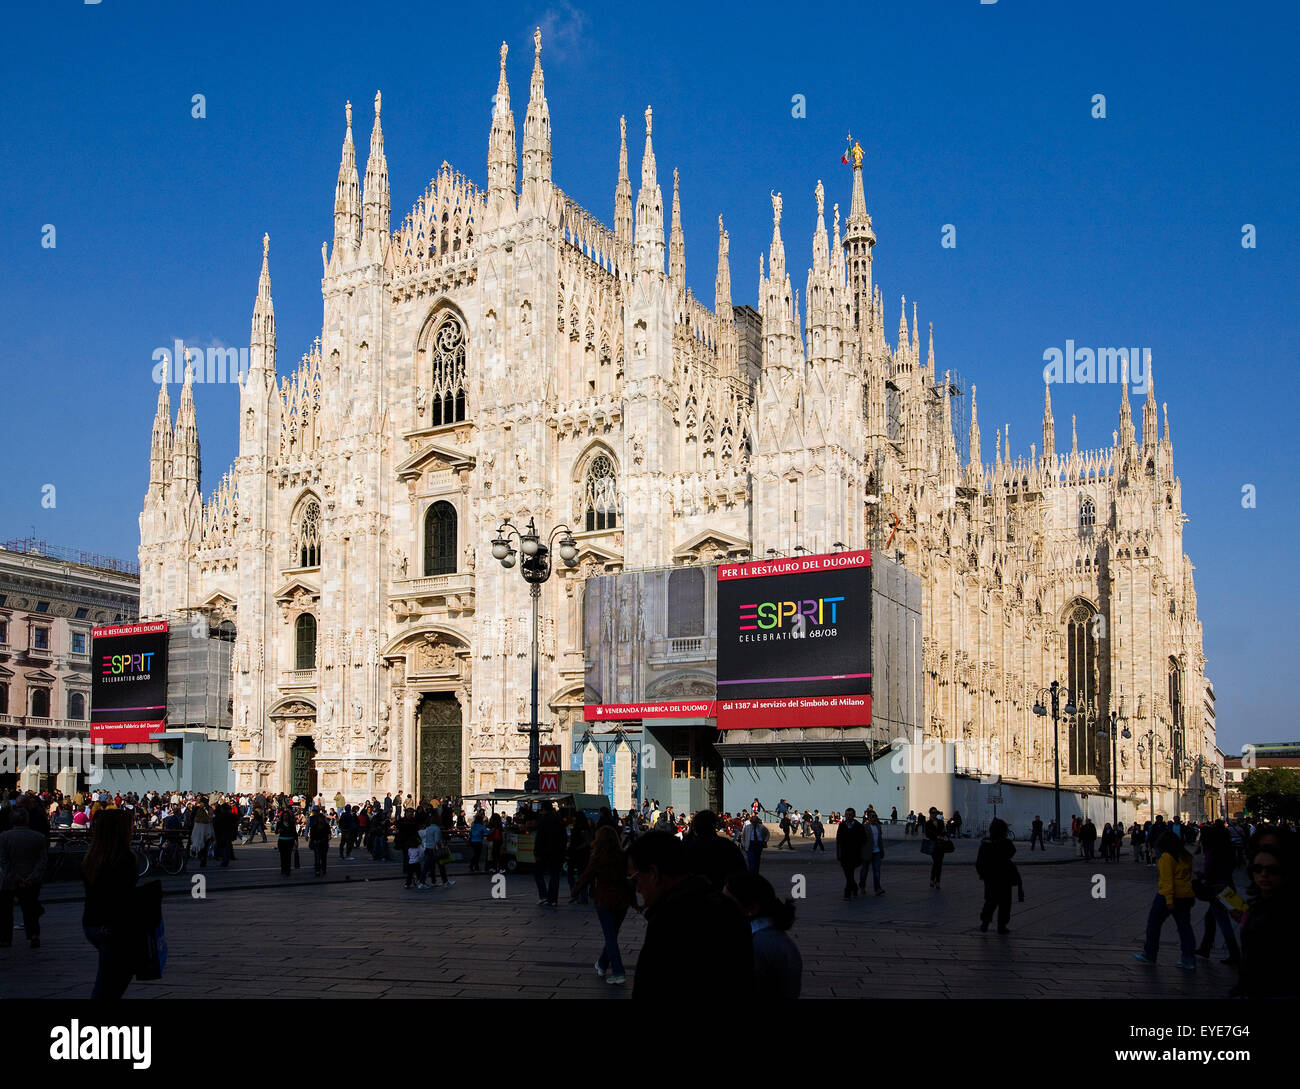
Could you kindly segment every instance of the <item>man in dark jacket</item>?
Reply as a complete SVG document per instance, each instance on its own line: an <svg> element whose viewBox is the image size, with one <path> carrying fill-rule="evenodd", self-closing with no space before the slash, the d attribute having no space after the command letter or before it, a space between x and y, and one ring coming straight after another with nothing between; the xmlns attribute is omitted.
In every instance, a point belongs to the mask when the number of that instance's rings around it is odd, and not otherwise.
<svg viewBox="0 0 1300 1089"><path fill-rule="evenodd" d="M535 874L540 906L557 906L560 874L566 853L566 832L562 821L549 800L541 803L534 840Z"/></svg>
<svg viewBox="0 0 1300 1089"><path fill-rule="evenodd" d="M668 1003L690 994L749 994L753 985L753 947L750 926L737 905L714 890L705 876L688 872L687 847L669 832L650 832L636 839L628 849L628 871L639 897L644 900L647 930L634 977L633 998Z"/></svg>
<svg viewBox="0 0 1300 1089"><path fill-rule="evenodd" d="M718 818L711 810L703 810L695 815L690 832L684 839L689 874L705 876L716 893L721 892L728 877L733 873L744 872L747 868L744 856L738 847L729 839L718 835Z"/></svg>
<svg viewBox="0 0 1300 1089"><path fill-rule="evenodd" d="M976 873L984 885L984 903L980 913L980 930L986 932L996 911L999 934L1009 933L1008 924L1011 912L1011 893L1017 882L1016 868L1012 859L1017 850L1008 837L1008 827L1005 821L995 817L990 823L987 838L981 843L976 860Z"/></svg>
<svg viewBox="0 0 1300 1089"><path fill-rule="evenodd" d="M860 891L855 876L855 871L862 862L866 838L865 828L855 819L856 811L851 807L844 810L844 819L837 828L836 841L836 855L845 876L846 883L843 898L849 900L857 896Z"/></svg>
<svg viewBox="0 0 1300 1089"><path fill-rule="evenodd" d="M43 910L39 902L47 861L47 835L30 827L31 812L26 808L18 807L12 811L13 826L0 834L0 948L12 945L13 925L13 906L16 898L21 908L25 933L32 948L40 946L40 916Z"/></svg>
<svg viewBox="0 0 1300 1089"><path fill-rule="evenodd" d="M238 832L239 818L233 806L224 802L216 807L213 814L212 822L215 845L215 857L220 858L222 867L228 867L233 857L233 844Z"/></svg>

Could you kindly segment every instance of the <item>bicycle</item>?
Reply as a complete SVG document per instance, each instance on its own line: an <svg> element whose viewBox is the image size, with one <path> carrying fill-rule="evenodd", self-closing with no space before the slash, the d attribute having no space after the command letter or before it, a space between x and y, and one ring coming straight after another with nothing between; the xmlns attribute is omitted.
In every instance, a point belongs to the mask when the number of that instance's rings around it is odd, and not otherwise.
<svg viewBox="0 0 1300 1089"><path fill-rule="evenodd" d="M132 849L137 861L139 878L145 877L154 864L165 873L173 876L182 872L187 865L187 853L179 837L165 836L157 840L145 835L137 837Z"/></svg>

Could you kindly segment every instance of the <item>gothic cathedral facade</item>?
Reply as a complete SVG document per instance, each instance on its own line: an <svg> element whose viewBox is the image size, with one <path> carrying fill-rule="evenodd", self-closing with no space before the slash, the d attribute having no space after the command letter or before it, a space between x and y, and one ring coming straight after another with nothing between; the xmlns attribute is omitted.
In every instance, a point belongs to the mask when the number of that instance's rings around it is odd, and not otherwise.
<svg viewBox="0 0 1300 1089"><path fill-rule="evenodd" d="M983 462L973 386L964 460L954 431L954 398L965 396L903 311L891 345L873 269L874 232L864 196L861 148L853 149L849 214L827 231L822 184L815 191L811 264L801 302L785 263L781 196L773 194L773 233L754 308L733 304L727 236L720 217L713 309L687 289L677 171L666 221L647 108L639 190L634 205L624 122L611 231L553 183L549 117L537 34L519 164L504 45L489 139L486 191L445 163L394 233L378 94L363 187L359 183L349 104L329 247L322 247L322 333L290 375L277 381L277 347L266 238L240 404L238 459L206 501L201 490L198 434L189 368L174 425L165 382L159 393L140 543L142 617L199 612L237 623L232 742L238 789L291 790L310 759L315 790L352 799L388 792L436 797L522 785L526 772L531 610L525 581L493 562L487 548L505 517L570 526L581 549L578 566L558 569L541 595L542 715L564 747L582 727L584 579L596 573L841 548L886 547L921 578L926 736L984 745L1012 781L1052 782L1052 720L1031 712L1042 686L1058 678L1079 704L1059 736L1062 783L1109 791L1111 746L1096 733L1119 710L1131 728L1117 746L1120 790L1179 789L1188 800L1207 785L1215 750L1213 711L1167 416L1161 436L1149 377L1138 438L1125 384L1111 447L1058 452L1048 387L1040 451L1016 458L999 432L992 464Z"/></svg>

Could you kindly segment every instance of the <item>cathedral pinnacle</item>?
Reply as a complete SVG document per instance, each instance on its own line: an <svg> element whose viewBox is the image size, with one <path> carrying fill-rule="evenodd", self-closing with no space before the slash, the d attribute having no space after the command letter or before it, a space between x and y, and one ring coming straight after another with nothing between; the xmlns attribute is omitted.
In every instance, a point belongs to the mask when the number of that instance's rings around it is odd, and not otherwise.
<svg viewBox="0 0 1300 1089"><path fill-rule="evenodd" d="M382 260L382 251L388 240L391 216L391 205L388 173L381 122L381 94L377 90L374 101L374 120L370 142L370 149L365 172L363 195L363 222L362 241L367 247L372 260Z"/></svg>
<svg viewBox="0 0 1300 1089"><path fill-rule="evenodd" d="M628 168L627 134L626 117L622 116L620 120L620 145L618 171L615 196L614 231L616 244L620 252L620 263L626 262L632 246L633 236L633 219L631 189Z"/></svg>
<svg viewBox="0 0 1300 1089"><path fill-rule="evenodd" d="M681 222L679 186L679 171L674 167L673 176L673 190L669 255L669 271L670 277L679 293L685 293L685 268L684 239Z"/></svg>
<svg viewBox="0 0 1300 1089"><path fill-rule="evenodd" d="M250 336L250 371L265 367L273 371L276 340L275 319L269 272L269 234L263 233L263 257L259 276Z"/></svg>
<svg viewBox="0 0 1300 1089"><path fill-rule="evenodd" d="M499 214L501 205L508 204L513 208L517 177L517 165L514 118L511 107L506 68L508 45L503 41L500 47L500 67L497 91L495 96L489 141L488 170L489 195Z"/></svg>
<svg viewBox="0 0 1300 1089"><path fill-rule="evenodd" d="M523 189L525 198L539 200L552 181L552 155L549 110L545 96L544 79L541 63L541 33L538 27L534 33L534 63L530 87L530 97L525 118L523 140Z"/></svg>
<svg viewBox="0 0 1300 1089"><path fill-rule="evenodd" d="M334 252L343 259L355 251L360 242L361 232L361 195L352 130L352 105L348 100L345 104L346 128L336 186L333 245Z"/></svg>
<svg viewBox="0 0 1300 1089"><path fill-rule="evenodd" d="M635 244L637 252L637 266L638 270L663 272L664 241L662 196L658 181L652 139L652 109L648 106L645 112L646 134L641 173L642 181L638 197L635 230Z"/></svg>

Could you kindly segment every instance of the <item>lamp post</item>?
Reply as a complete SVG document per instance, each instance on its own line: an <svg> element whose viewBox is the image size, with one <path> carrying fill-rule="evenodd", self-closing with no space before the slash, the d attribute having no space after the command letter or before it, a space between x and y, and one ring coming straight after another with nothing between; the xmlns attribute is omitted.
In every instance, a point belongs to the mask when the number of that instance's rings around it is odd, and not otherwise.
<svg viewBox="0 0 1300 1089"><path fill-rule="evenodd" d="M523 558L519 566L520 573L528 584L532 604L531 678L531 716L528 728L529 742L529 770L525 785L525 791L536 792L540 785L540 725L538 715L539 675L539 607L541 587L552 575L552 557L556 539L559 534L559 552L562 562L569 568L576 566L578 550L571 529L566 525L555 526L544 543L535 528L534 519L530 517L525 530L518 530L508 518L503 522L491 544L492 555L506 570L516 565L516 550L511 544L511 537L517 538Z"/></svg>
<svg viewBox="0 0 1300 1089"><path fill-rule="evenodd" d="M1112 789L1113 811L1112 826L1118 830L1118 781L1117 742L1119 735L1128 740L1132 736L1127 726L1127 720L1123 713L1123 697L1121 694L1118 711L1112 710L1108 731L1104 722L1097 734L1098 738L1104 740L1109 738L1111 742L1111 750L1110 773ZM1119 724L1122 720L1125 723L1122 730Z"/></svg>
<svg viewBox="0 0 1300 1089"><path fill-rule="evenodd" d="M1145 753L1148 757L1150 773L1149 792L1149 812L1154 818L1154 766L1157 754L1163 756L1166 751L1166 747L1163 741L1156 742L1157 731L1154 727L1145 732L1145 748L1142 740L1139 740L1138 748L1140 753Z"/></svg>
<svg viewBox="0 0 1300 1089"><path fill-rule="evenodd" d="M1050 697L1052 718L1054 726L1053 748L1054 756L1054 790L1055 828L1057 837L1061 834L1059 743L1060 694L1065 691L1066 701L1064 709L1066 716L1076 714L1076 709L1069 696L1068 690L1064 690L1058 681L1053 681L1049 686L1040 690L1033 708L1033 713L1041 717L1046 716L1048 712L1043 700Z"/></svg>

